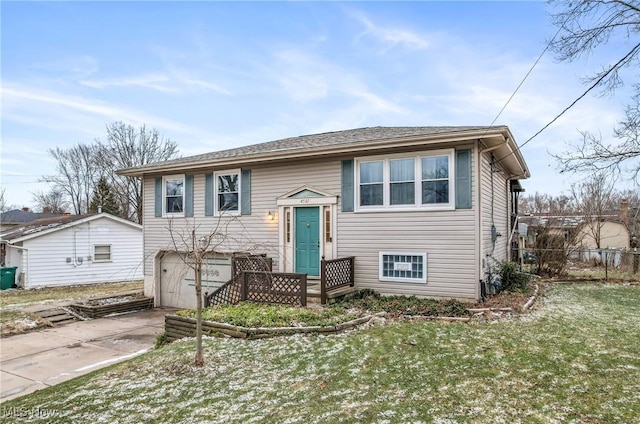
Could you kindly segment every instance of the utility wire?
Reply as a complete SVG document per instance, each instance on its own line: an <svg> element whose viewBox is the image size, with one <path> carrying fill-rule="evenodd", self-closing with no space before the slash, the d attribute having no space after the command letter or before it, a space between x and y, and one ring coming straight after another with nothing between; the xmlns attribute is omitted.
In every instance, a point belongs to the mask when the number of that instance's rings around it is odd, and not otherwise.
<svg viewBox="0 0 640 424"><path fill-rule="evenodd" d="M521 81L515 89L507 101L502 108L498 113L489 126L493 126L493 125L501 115L506 108L522 86L532 72L555 39L561 30L559 28L556 33L548 43Z"/></svg>
<svg viewBox="0 0 640 424"><path fill-rule="evenodd" d="M577 98L568 106L527 140L518 146L516 146L516 150L500 158L496 162L498 163L510 156L515 154L515 152L519 152L522 148L556 121L562 116L579 101L595 88L620 65L626 61L640 50L640 43L635 46L622 58L612 66L611 66L609 70L602 75Z"/></svg>

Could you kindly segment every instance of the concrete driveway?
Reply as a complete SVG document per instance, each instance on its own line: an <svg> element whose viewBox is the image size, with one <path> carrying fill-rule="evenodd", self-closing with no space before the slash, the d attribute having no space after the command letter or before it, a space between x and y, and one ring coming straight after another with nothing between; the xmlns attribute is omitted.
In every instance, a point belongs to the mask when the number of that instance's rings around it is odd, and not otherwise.
<svg viewBox="0 0 640 424"><path fill-rule="evenodd" d="M78 321L43 330L8 337L0 340L0 402L21 396L46 387L51 386L103 367L144 353L154 347L156 336L164 331L164 315L175 310L168 308L158 308L86 321Z"/></svg>

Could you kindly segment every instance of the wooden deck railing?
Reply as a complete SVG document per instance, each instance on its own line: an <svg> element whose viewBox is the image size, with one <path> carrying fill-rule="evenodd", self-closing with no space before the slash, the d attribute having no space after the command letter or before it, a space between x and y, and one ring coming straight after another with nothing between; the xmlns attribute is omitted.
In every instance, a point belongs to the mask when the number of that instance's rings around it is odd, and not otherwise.
<svg viewBox="0 0 640 424"><path fill-rule="evenodd" d="M323 304L327 303L327 294L332 291L345 287L354 287L354 267L355 257L345 257L343 258L328 260L321 259L321 303Z"/></svg>
<svg viewBox="0 0 640 424"><path fill-rule="evenodd" d="M267 258L266 255L234 255L232 258L232 278L216 290L210 294L205 292L204 297L204 307L211 306L217 304L236 304L242 300L242 273L245 271L271 271L273 264L272 258Z"/></svg>
<svg viewBox="0 0 640 424"><path fill-rule="evenodd" d="M296 273L276 273L261 271L243 271L241 294L243 300L266 303L302 306L306 306L307 302L307 275Z"/></svg>
<svg viewBox="0 0 640 424"><path fill-rule="evenodd" d="M262 255L250 255L248 256L239 256L232 258L232 278L222 286L212 293L204 293L204 306L208 307L216 304L235 304L244 300L269 303L276 303L305 306L307 302L307 275L295 273L272 273L272 259ZM329 260L321 260L321 303L326 305L329 292L343 288L354 286L354 256Z"/></svg>

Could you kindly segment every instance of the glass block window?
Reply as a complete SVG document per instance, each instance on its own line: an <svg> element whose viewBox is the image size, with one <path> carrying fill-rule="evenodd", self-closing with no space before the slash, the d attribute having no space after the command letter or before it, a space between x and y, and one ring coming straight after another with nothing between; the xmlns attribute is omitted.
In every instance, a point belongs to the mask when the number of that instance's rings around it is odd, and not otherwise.
<svg viewBox="0 0 640 424"><path fill-rule="evenodd" d="M427 257L426 253L412 252L380 252L379 257L379 280L384 281L411 282L426 283L427 265Z"/></svg>

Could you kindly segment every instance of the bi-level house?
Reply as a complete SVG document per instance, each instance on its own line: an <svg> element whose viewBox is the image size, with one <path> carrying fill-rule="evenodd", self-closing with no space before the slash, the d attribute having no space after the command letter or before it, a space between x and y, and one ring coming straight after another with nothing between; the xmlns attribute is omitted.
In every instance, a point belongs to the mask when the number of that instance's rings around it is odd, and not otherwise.
<svg viewBox="0 0 640 424"><path fill-rule="evenodd" d="M231 277L229 256L234 252L244 251L273 257L273 271L304 273L311 279L318 277L321 258L355 257L355 286L390 294L477 299L481 297L482 283L493 265L508 259L516 228L514 217L521 180L531 175L508 127L486 127L372 127L288 138L122 170L120 174L142 178L144 190L144 266L145 294L154 296L158 305L192 307L195 303L193 275L179 254L194 229L197 237L215 232L217 254L208 259L203 276L204 290L213 290Z"/></svg>

